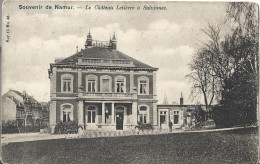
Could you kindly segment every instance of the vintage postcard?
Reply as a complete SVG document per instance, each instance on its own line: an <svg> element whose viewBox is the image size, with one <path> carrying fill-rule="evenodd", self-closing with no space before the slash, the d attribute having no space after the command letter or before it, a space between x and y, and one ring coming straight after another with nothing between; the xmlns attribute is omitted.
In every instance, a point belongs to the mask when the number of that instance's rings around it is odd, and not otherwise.
<svg viewBox="0 0 260 164"><path fill-rule="evenodd" d="M137 1L133 2L115 1L108 2L100 1L24 1L5 0L3 4L2 18L1 97L1 159L3 163L41 163L45 164L60 163L159 163L258 163L259 109L259 7L257 3L249 2L187 2Z"/></svg>

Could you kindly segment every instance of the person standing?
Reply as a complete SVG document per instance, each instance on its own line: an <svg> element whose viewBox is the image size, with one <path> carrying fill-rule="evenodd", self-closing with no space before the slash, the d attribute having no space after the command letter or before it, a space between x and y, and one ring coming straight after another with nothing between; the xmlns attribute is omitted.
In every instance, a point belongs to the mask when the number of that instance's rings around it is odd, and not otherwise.
<svg viewBox="0 0 260 164"><path fill-rule="evenodd" d="M172 128L173 124L170 120L169 122L169 126L170 132L172 132Z"/></svg>

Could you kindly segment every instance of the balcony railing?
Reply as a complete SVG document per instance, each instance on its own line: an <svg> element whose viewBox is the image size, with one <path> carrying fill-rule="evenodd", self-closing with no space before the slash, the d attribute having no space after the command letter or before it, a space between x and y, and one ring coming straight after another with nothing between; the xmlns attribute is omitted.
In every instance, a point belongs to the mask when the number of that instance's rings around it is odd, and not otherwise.
<svg viewBox="0 0 260 164"><path fill-rule="evenodd" d="M78 64L81 65L86 65L84 64L91 65L100 65L105 66L103 65L108 66L123 66L132 67L134 66L133 61L134 60L122 59L105 59L89 58L79 58L78 60Z"/></svg>
<svg viewBox="0 0 260 164"><path fill-rule="evenodd" d="M124 98L132 98L133 96L133 94L131 93L110 93L112 92L107 93L103 93L97 92L98 93L90 92L84 92L83 96L87 97L96 98L121 98L119 97Z"/></svg>

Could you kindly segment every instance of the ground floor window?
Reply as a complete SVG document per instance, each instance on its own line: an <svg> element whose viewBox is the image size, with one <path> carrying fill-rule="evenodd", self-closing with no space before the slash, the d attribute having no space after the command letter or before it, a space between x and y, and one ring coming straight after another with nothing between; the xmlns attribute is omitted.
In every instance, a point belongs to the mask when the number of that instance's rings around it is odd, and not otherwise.
<svg viewBox="0 0 260 164"><path fill-rule="evenodd" d="M146 106L142 106L139 108L138 121L145 124L148 123L148 107Z"/></svg>
<svg viewBox="0 0 260 164"><path fill-rule="evenodd" d="M63 105L62 108L62 121L65 122L69 122L73 120L73 110L71 105Z"/></svg>
<svg viewBox="0 0 260 164"><path fill-rule="evenodd" d="M174 124L179 124L179 111L174 111Z"/></svg>
<svg viewBox="0 0 260 164"><path fill-rule="evenodd" d="M87 110L87 123L95 123L96 121L96 107L94 106L89 106Z"/></svg>
<svg viewBox="0 0 260 164"><path fill-rule="evenodd" d="M166 124L167 122L167 112L165 111L160 111L160 123L162 124Z"/></svg>

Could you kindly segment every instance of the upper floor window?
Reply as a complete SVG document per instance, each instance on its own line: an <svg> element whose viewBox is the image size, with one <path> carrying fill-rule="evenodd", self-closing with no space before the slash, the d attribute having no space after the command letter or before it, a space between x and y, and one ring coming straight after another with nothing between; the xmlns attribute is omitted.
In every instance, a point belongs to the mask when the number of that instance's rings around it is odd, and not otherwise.
<svg viewBox="0 0 260 164"><path fill-rule="evenodd" d="M68 122L73 121L73 106L69 104L65 104L61 106L61 118L62 122Z"/></svg>
<svg viewBox="0 0 260 164"><path fill-rule="evenodd" d="M149 78L145 77L139 77L138 80L138 94L144 95L148 95L149 93Z"/></svg>
<svg viewBox="0 0 260 164"><path fill-rule="evenodd" d="M115 77L115 92L118 93L125 93L126 91L126 78L123 76L119 76Z"/></svg>
<svg viewBox="0 0 260 164"><path fill-rule="evenodd" d="M111 90L112 86L112 81L111 77L107 75L104 75L100 77L101 80L100 81L101 85L100 83L101 92L112 92L112 88Z"/></svg>
<svg viewBox="0 0 260 164"><path fill-rule="evenodd" d="M87 76L86 77L86 91L89 92L97 92L97 76L93 75L89 75Z"/></svg>
<svg viewBox="0 0 260 164"><path fill-rule="evenodd" d="M73 91L73 76L69 74L65 74L61 75L61 84L62 92L72 93Z"/></svg>

